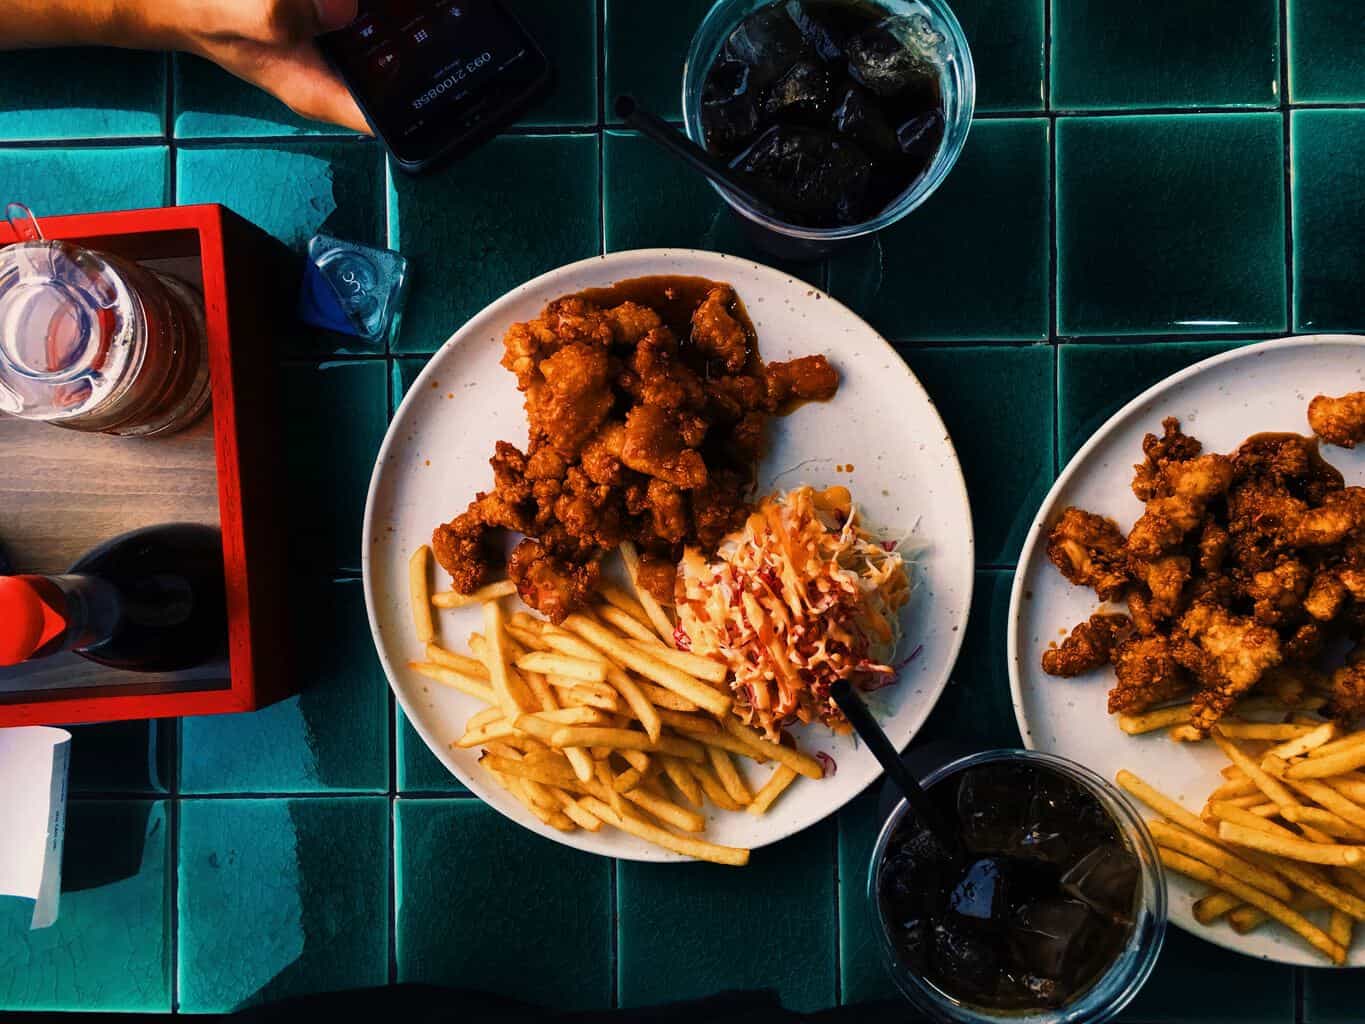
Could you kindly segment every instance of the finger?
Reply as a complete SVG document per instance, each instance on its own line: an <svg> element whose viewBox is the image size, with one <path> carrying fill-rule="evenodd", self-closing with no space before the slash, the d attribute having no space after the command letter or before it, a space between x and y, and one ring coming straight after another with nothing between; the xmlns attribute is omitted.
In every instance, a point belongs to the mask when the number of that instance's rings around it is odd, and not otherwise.
<svg viewBox="0 0 1365 1024"><path fill-rule="evenodd" d="M354 99L342 81L326 63L310 43L284 57L276 58L263 72L260 84L302 117L336 124L363 134L372 134L369 126Z"/></svg>

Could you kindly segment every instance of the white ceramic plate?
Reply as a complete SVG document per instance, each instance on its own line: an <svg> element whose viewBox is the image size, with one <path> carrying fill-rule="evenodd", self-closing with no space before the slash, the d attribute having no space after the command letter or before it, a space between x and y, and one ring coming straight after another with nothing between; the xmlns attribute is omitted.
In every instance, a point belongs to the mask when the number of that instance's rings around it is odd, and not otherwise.
<svg viewBox="0 0 1365 1024"><path fill-rule="evenodd" d="M405 568L410 551L429 540L433 527L462 511L475 492L492 485L488 460L498 438L524 443L527 425L513 376L498 366L507 325L534 317L549 301L566 294L644 275L671 274L702 276L734 285L758 331L762 355L769 361L825 352L844 378L836 399L804 406L771 428L772 450L760 469L759 487L847 484L871 521L924 546L907 623L907 645L924 647L903 671L899 683L873 696L874 703L896 745L906 745L932 710L956 659L969 611L973 565L971 518L961 470L944 425L923 388L890 346L847 308L796 278L741 259L688 250L644 250L591 259L555 270L514 290L473 318L432 357L395 416L375 466L365 514L363 570L369 616L380 657L398 700L426 744L459 780L499 811L533 831L586 851L639 860L674 860L678 857L611 829L563 834L544 826L476 767L477 752L449 748L479 704L409 671L407 661L421 658L407 607ZM758 847L789 836L834 812L866 787L880 772L869 752L820 728L797 736L805 749L827 751L839 765L836 775L817 782L801 779L766 816L713 813L706 838L725 844ZM480 619L477 608L442 613L439 629L446 642L460 650ZM760 781L771 768L748 765L752 780Z"/></svg>
<svg viewBox="0 0 1365 1024"><path fill-rule="evenodd" d="M1139 737L1124 736L1108 718L1106 704L1113 673L1107 670L1073 680L1049 678L1038 664L1045 648L1097 608L1094 591L1068 584L1046 558L1046 532L1068 504L1112 516L1126 532L1143 509L1129 487L1144 433L1159 432L1162 418L1172 415L1210 451L1229 452L1251 434L1266 431L1307 432L1306 405L1318 393L1338 394L1365 388L1365 337L1313 336L1265 342L1224 353L1185 369L1143 393L1114 415L1073 458L1043 503L1024 550L1012 591L1008 641L1010 677L1017 721L1027 747L1068 757L1112 780L1121 768L1129 769L1196 812L1221 780L1217 772L1227 761L1212 744L1173 744L1163 731ZM1194 922L1191 906L1204 890L1181 876L1170 874L1170 921L1229 949L1288 964L1324 967L1324 960L1285 928L1267 926L1240 937L1224 922L1209 929ZM1324 455L1354 484L1365 483L1365 447L1352 452L1324 446ZM1355 948L1350 965L1365 966L1365 949Z"/></svg>

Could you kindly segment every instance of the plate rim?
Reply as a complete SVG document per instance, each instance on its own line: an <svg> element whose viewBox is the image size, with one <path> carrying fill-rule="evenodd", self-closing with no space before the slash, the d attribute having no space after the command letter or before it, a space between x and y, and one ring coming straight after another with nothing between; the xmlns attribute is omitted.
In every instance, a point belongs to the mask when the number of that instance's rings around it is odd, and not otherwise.
<svg viewBox="0 0 1365 1024"><path fill-rule="evenodd" d="M1224 364L1258 356L1266 352L1329 345L1336 347L1365 349L1365 335L1323 333L1307 335L1293 335L1253 342L1205 358L1171 374L1145 389L1112 414L1071 457L1050 488L1030 522L1028 536L1019 554L1010 595L1005 653L1015 720L1026 749L1037 749L1024 708L1019 629L1020 613L1028 567L1043 536L1043 529L1058 499L1096 448L1140 407L1192 378ZM1254 953L1238 943L1242 936L1224 934L1224 930L1203 927L1172 910L1167 921L1188 933L1223 948L1255 959L1289 965L1336 969L1349 969L1362 966L1348 962L1339 966L1310 958L1306 949L1303 956ZM1145 815L1145 808L1135 804Z"/></svg>
<svg viewBox="0 0 1365 1024"><path fill-rule="evenodd" d="M653 247L600 254L552 268L506 291L470 316L432 353L390 418L371 472L363 515L361 569L368 624L374 649L399 708L427 747L452 777L483 803L518 826L580 852L630 861L656 863L690 863L690 858L647 844L633 844L622 850L606 852L580 844L576 833L564 834L539 821L513 816L497 803L485 798L483 782L456 772L439 753L440 743L433 738L409 705L381 640L376 604L373 559L375 502L387 460L401 433L397 428L408 408L422 391L421 387L445 352L474 338L469 325L512 305L528 293L545 287L550 280L601 267L645 261L727 262L804 287L862 325L901 369L909 386L919 395L938 428L933 442L944 444L951 469L949 490L966 514L961 540L966 550L960 579L954 581L961 595L962 621L944 637L947 655L942 676L926 688L927 707L922 721L905 743L912 743L949 684L959 658L971 613L976 567L975 533L970 498L957 449L938 408L920 380L893 345L863 317L823 289L787 271L731 254L687 248ZM749 845L757 850L791 837L829 818L866 791L883 774L878 766L862 784L814 818Z"/></svg>

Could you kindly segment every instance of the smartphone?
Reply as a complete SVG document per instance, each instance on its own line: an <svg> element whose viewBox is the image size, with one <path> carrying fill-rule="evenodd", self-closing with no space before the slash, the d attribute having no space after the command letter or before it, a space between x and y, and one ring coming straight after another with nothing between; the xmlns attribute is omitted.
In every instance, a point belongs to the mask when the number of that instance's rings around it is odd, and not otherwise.
<svg viewBox="0 0 1365 1024"><path fill-rule="evenodd" d="M373 130L401 168L415 174L478 144L514 118L549 85L552 68L540 48L498 0L361 0L358 17L345 28L318 36L317 44L348 86Z"/></svg>

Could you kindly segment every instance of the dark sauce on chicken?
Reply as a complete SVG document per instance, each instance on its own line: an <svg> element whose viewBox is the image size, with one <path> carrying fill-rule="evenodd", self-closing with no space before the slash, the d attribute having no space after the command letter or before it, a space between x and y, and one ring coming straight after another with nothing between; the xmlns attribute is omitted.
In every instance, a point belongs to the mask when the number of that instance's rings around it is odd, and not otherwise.
<svg viewBox="0 0 1365 1024"><path fill-rule="evenodd" d="M872 0L781 0L752 12L731 34L704 78L701 117L707 147L745 175L754 190L793 224L822 228L866 222L894 202L924 174L944 140L945 120L940 52L944 39L921 14L895 15Z"/></svg>
<svg viewBox="0 0 1365 1024"><path fill-rule="evenodd" d="M964 863L953 863L908 814L889 841L876 875L881 910L902 964L955 1001L995 1011L1047 1010L1067 1005L1092 986L1123 951L1133 930L1140 896L1140 864L1117 824L1095 797L1076 782L1049 769L1019 761L979 765L938 782L929 792L960 823L967 853Z"/></svg>

